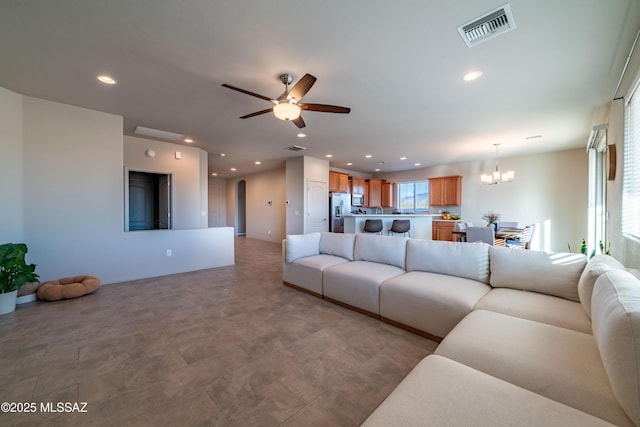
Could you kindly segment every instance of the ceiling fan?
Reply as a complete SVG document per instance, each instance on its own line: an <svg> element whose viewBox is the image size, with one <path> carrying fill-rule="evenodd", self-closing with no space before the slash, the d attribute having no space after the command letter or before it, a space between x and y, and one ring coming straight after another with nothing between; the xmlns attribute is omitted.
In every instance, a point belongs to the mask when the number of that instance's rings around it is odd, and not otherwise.
<svg viewBox="0 0 640 427"><path fill-rule="evenodd" d="M242 116L240 119L244 119L272 112L279 119L292 122L299 128L305 128L305 123L300 114L302 110L333 113L349 114L351 108L338 106L322 104L302 103L300 102L316 81L316 77L306 73L289 91L289 86L293 80L292 74L281 74L279 78L285 86L285 92L277 98L273 99L259 94L226 84L221 86L234 90L274 103L273 107L263 110Z"/></svg>

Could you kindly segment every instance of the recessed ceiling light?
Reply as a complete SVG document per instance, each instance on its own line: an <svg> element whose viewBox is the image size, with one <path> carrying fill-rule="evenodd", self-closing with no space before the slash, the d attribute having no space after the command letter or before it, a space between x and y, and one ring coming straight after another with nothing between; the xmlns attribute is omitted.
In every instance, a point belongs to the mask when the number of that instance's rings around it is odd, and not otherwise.
<svg viewBox="0 0 640 427"><path fill-rule="evenodd" d="M230 169L230 170L235 172L236 171L238 170L234 167L233 167L231 168Z"/></svg>
<svg viewBox="0 0 640 427"><path fill-rule="evenodd" d="M382 170L380 168L376 168L375 170L376 172Z"/></svg>
<svg viewBox="0 0 640 427"><path fill-rule="evenodd" d="M407 160L407 157L403 157L405 156L401 157L400 156L400 160Z"/></svg>
<svg viewBox="0 0 640 427"><path fill-rule="evenodd" d="M354 164L351 162L346 163L347 166L351 166Z"/></svg>
<svg viewBox="0 0 640 427"><path fill-rule="evenodd" d="M299 138L305 138L307 135L304 133L298 133L297 136Z"/></svg>
<svg viewBox="0 0 640 427"><path fill-rule="evenodd" d="M219 155L220 157L224 157L227 155L224 153L220 153Z"/></svg>
<svg viewBox="0 0 640 427"><path fill-rule="evenodd" d="M419 166L422 164L420 163L414 163L414 166Z"/></svg>
<svg viewBox="0 0 640 427"><path fill-rule="evenodd" d="M463 80L466 81L472 81L477 79L482 76L482 72L480 71L472 71L464 75Z"/></svg>
<svg viewBox="0 0 640 427"><path fill-rule="evenodd" d="M192 143L193 141L193 139L191 138L187 138L189 137L185 138L184 139L183 141L187 143Z"/></svg>
<svg viewBox="0 0 640 427"><path fill-rule="evenodd" d="M257 165L261 165L263 163L260 161L255 161L254 163Z"/></svg>
<svg viewBox="0 0 640 427"><path fill-rule="evenodd" d="M364 156L366 157L364 158L372 158L372 155L368 154Z"/></svg>
<svg viewBox="0 0 640 427"><path fill-rule="evenodd" d="M326 155L325 156L325 157L330 158L334 157L333 156L332 154L328 154Z"/></svg>
<svg viewBox="0 0 640 427"><path fill-rule="evenodd" d="M117 83L117 81L110 76L108 75L98 75L97 78L100 82L111 85L113 85Z"/></svg>
<svg viewBox="0 0 640 427"><path fill-rule="evenodd" d="M210 175L214 176L218 176L218 173L214 172Z"/></svg>

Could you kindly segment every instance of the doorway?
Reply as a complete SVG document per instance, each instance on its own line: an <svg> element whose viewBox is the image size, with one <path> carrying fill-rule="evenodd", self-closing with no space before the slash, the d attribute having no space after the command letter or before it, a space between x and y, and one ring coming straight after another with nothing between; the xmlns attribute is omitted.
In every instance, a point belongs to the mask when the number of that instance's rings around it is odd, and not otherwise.
<svg viewBox="0 0 640 427"><path fill-rule="evenodd" d="M237 236L246 236L246 180L240 180L237 185Z"/></svg>
<svg viewBox="0 0 640 427"><path fill-rule="evenodd" d="M136 171L129 171L128 176L128 194L126 210L126 218L125 227L126 231L168 229L172 228L171 223L171 174L166 174L152 173Z"/></svg>

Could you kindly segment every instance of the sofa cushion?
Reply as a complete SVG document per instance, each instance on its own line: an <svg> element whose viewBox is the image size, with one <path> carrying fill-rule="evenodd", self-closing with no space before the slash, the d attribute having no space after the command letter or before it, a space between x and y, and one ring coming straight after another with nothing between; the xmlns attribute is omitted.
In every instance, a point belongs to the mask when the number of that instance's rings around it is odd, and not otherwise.
<svg viewBox="0 0 640 427"><path fill-rule="evenodd" d="M287 235L286 242L286 253L287 255L286 260L290 263L300 258L316 255L320 253L319 249L320 243L321 233L317 232L312 233L295 235Z"/></svg>
<svg viewBox="0 0 640 427"><path fill-rule="evenodd" d="M596 280L603 272L615 269L624 269L624 266L618 261L610 256L599 254L590 259L584 269L579 279L578 286L579 299L585 311L590 318L591 316L591 302L594 285Z"/></svg>
<svg viewBox="0 0 640 427"><path fill-rule="evenodd" d="M363 310L379 316L379 289L382 282L389 278L405 273L403 269L391 265L364 261L355 261L333 266L326 269L323 275L323 292L325 296L332 299Z"/></svg>
<svg viewBox="0 0 640 427"><path fill-rule="evenodd" d="M489 285L465 278L421 271L413 271L387 280L382 283L380 290L380 313L382 317L400 323L441 338L447 335L459 321L463 319L472 309L478 300L491 289Z"/></svg>
<svg viewBox="0 0 640 427"><path fill-rule="evenodd" d="M534 292L530 292L516 289L500 288L494 288L480 299L473 309L482 309L501 313L569 329L588 334L592 334L591 322L580 303L557 297Z"/></svg>
<svg viewBox="0 0 640 427"><path fill-rule="evenodd" d="M494 287L502 287L520 289L548 294L575 301L579 301L577 286L579 279L587 261L586 255L567 253L552 253L497 246L491 246L489 250L491 275L490 284Z"/></svg>
<svg viewBox="0 0 640 427"><path fill-rule="evenodd" d="M323 232L321 234L319 250L321 254L333 255L344 258L352 262L353 258L355 239L355 234Z"/></svg>
<svg viewBox="0 0 640 427"><path fill-rule="evenodd" d="M407 254L406 258L407 271L423 271L467 278L489 284L489 245L482 243L468 243L422 240L418 239L411 239L407 244Z"/></svg>
<svg viewBox="0 0 640 427"><path fill-rule="evenodd" d="M356 237L354 253L354 260L393 265L400 268L405 269L405 265L406 247L408 238L404 237L378 236L378 235L357 234Z"/></svg>
<svg viewBox="0 0 640 427"><path fill-rule="evenodd" d="M283 275L283 281L289 284L305 289L321 297L323 293L323 271L330 266L350 262L344 258L330 255L321 254L318 255L300 258L292 263L283 263L282 269Z"/></svg>
<svg viewBox="0 0 640 427"><path fill-rule="evenodd" d="M631 274L622 270L614 270L603 273L598 279L595 284L592 300L592 316L594 336L613 389L616 396L628 415L636 424L640 426L640 281Z"/></svg>
<svg viewBox="0 0 640 427"><path fill-rule="evenodd" d="M411 426L474 426L478 427L511 426L576 426L611 426L607 422L489 375L454 361L437 355L431 355L423 359L367 419L361 426L366 427Z"/></svg>
<svg viewBox="0 0 640 427"><path fill-rule="evenodd" d="M436 349L436 354L447 357L513 384L618 425L624 426L633 425L614 395L598 351L594 336L542 323L484 310L474 310L459 323Z"/></svg>

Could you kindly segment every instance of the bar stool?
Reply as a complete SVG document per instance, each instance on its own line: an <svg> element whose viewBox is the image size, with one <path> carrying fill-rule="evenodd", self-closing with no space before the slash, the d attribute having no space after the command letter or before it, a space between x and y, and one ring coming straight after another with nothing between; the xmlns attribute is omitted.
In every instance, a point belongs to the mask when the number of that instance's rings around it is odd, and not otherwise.
<svg viewBox="0 0 640 427"><path fill-rule="evenodd" d="M367 219L364 225L363 232L368 233L375 233L380 234L383 228L382 221L381 219Z"/></svg>
<svg viewBox="0 0 640 427"><path fill-rule="evenodd" d="M393 220L391 228L389 230L390 233L401 233L405 236L408 232L410 238L410 220L405 219L403 220Z"/></svg>

